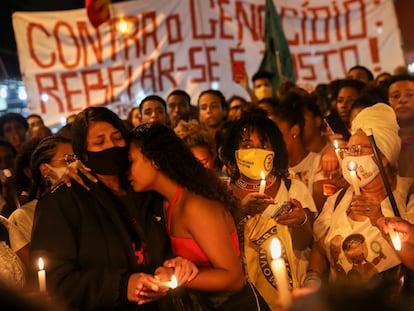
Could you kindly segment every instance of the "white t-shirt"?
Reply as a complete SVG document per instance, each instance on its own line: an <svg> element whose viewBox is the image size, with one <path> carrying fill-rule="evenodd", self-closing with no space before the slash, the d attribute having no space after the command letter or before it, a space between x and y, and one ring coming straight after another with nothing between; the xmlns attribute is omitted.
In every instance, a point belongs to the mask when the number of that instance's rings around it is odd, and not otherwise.
<svg viewBox="0 0 414 311"><path fill-rule="evenodd" d="M33 200L28 202L19 208L14 211L9 217L9 234L10 242L12 250L16 252L22 248L30 242L34 216L35 208L37 204L37 200Z"/></svg>
<svg viewBox="0 0 414 311"><path fill-rule="evenodd" d="M290 179L297 179L303 182L308 188L311 195L313 194L313 183L319 180L325 179L322 172L315 173L320 165L321 158L321 154L319 153L310 152L302 161L293 167L289 167L289 171Z"/></svg>
<svg viewBox="0 0 414 311"><path fill-rule="evenodd" d="M315 221L314 226L314 234L317 240L323 239L327 255L330 265L330 275L331 279L345 279L356 276L364 280L370 279L374 275L378 273L389 269L399 264L400 260L395 252L389 242L385 240L383 235L377 227L372 225L368 217L363 221L354 221L346 214L353 196L353 190L350 186L344 194L342 198L335 207L336 199L340 191L328 198L319 216ZM408 219L412 217L413 211L408 209L406 203L408 189L407 185L408 179L397 178L397 186L393 193L398 208L402 217ZM381 203L381 208L382 212L385 217L390 217L394 216L390 202L387 197Z"/></svg>

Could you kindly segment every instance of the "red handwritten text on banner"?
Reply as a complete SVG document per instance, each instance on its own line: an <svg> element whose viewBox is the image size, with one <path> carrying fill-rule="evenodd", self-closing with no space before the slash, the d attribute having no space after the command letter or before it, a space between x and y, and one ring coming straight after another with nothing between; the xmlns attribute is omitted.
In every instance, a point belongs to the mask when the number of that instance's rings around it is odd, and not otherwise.
<svg viewBox="0 0 414 311"><path fill-rule="evenodd" d="M134 1L114 4L112 19L96 29L88 22L85 10L75 10L59 12L14 13L13 18L21 68L28 91L30 111L43 114L48 123L58 122L59 118L92 105L106 105L123 115L144 96L153 93L165 96L173 89L180 88L189 92L195 105L198 93L216 83L226 96L236 94L247 96L244 90L232 81L231 64L234 60L243 61L250 76L257 70L263 51L264 1L254 0L235 1L231 0L198 1L194 0L165 0L156 2ZM344 76L348 68L356 64L363 64L377 74L381 71L391 71L403 61L392 0L362 0L322 1L275 0L281 18L294 60L297 80L316 84Z"/></svg>

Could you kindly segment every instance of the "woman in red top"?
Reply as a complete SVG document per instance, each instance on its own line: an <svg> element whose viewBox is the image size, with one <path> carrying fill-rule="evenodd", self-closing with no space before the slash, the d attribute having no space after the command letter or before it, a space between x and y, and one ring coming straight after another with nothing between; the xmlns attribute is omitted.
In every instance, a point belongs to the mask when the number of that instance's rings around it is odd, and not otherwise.
<svg viewBox="0 0 414 311"><path fill-rule="evenodd" d="M177 255L190 260L197 264L200 272L190 281L186 283L185 287L196 291L198 297L203 296L201 304L205 304L217 310L253 310L252 305L262 310L269 310L263 300L250 284L245 284L243 271L239 256L239 248L235 224L231 212L238 208L238 202L226 185L219 180L215 173L203 167L202 163L197 160L184 142L175 135L174 131L161 124L146 124L137 127L129 136L130 146L129 155L131 164L129 179L135 191L146 191L155 190L164 196L164 213L173 251ZM200 292L210 292L202 296Z"/></svg>

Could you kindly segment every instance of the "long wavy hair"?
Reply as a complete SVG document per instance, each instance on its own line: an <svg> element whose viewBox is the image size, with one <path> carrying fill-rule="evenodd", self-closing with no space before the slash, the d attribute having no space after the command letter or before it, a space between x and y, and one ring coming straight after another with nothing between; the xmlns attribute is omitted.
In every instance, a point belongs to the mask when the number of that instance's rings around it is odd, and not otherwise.
<svg viewBox="0 0 414 311"><path fill-rule="evenodd" d="M129 133L128 138L130 144L138 147L146 158L154 162L165 175L190 191L195 193L208 199L220 202L228 209L232 212L239 207L239 202L227 185L219 179L215 172L205 168L200 161L196 159L188 146L175 134L173 130L159 123L152 124L144 124L137 127Z"/></svg>
<svg viewBox="0 0 414 311"><path fill-rule="evenodd" d="M253 131L257 131L258 135L265 141L267 140L270 144L275 154L273 161L273 165L272 174L276 176L279 179L286 179L288 175L288 159L286 147L282 134L274 122L268 118L265 111L259 108L255 108L242 113L241 117L228 129L220 148L219 154L221 159L230 172L231 182L233 183L241 176L236 162L235 151L239 149L240 144L243 139L244 132L252 133Z"/></svg>

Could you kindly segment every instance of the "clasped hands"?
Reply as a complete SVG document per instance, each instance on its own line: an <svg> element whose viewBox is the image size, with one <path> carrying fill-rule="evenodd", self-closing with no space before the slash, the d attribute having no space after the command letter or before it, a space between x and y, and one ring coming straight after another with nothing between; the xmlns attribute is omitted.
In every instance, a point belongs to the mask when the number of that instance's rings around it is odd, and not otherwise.
<svg viewBox="0 0 414 311"><path fill-rule="evenodd" d="M164 261L163 266L156 268L154 275L143 273L135 273L130 276L128 283L128 301L135 302L140 305L159 299L166 295L166 294L170 288L163 283L166 282L171 281L173 274L177 280L177 285L180 286L188 283L192 281L198 273L198 269L196 265L190 261L181 257L177 257Z"/></svg>

